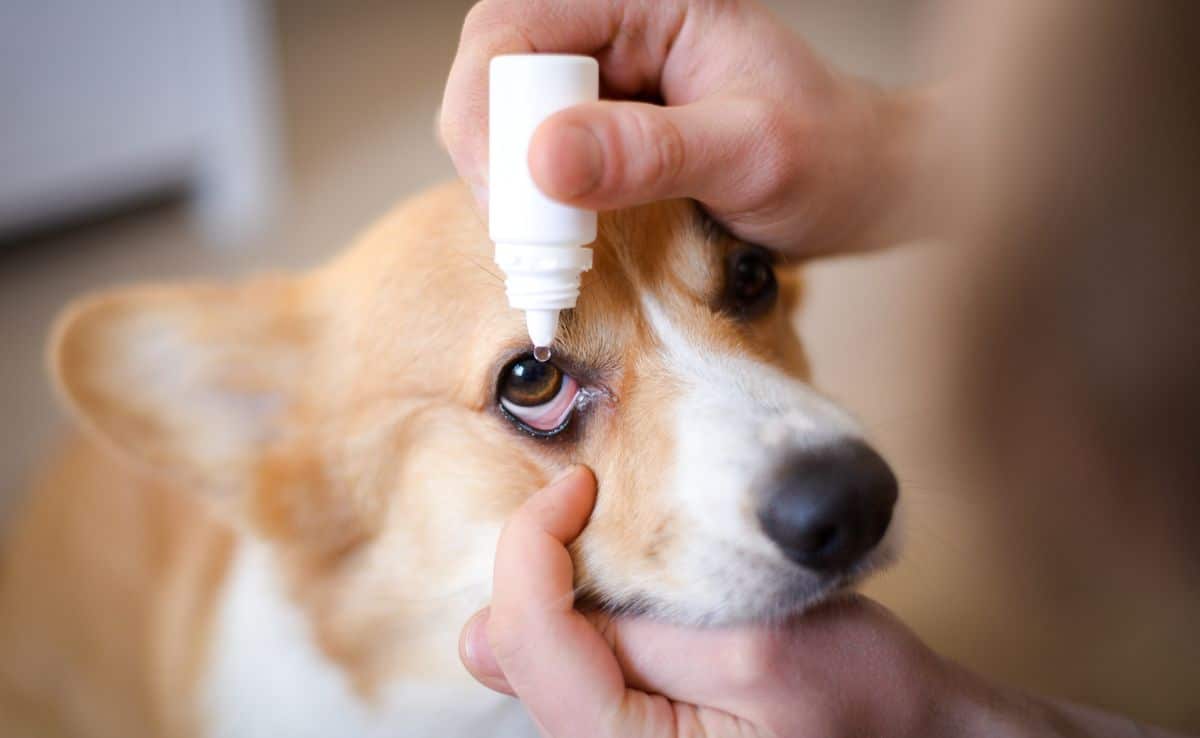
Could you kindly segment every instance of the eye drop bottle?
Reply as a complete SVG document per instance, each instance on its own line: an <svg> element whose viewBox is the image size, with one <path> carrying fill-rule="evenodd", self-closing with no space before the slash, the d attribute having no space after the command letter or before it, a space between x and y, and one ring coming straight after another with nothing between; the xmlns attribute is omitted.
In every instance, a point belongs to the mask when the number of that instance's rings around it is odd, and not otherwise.
<svg viewBox="0 0 1200 738"><path fill-rule="evenodd" d="M495 261L505 274L507 299L512 308L523 310L536 358L545 361L556 335L560 310L574 308L579 293L581 273L592 266L592 250L584 247L596 239L596 213L556 202L544 195L533 181L528 164L529 143L537 127L549 116L565 108L598 99L598 62L588 56L549 54L499 55L491 60L489 91L489 235L495 246Z"/></svg>

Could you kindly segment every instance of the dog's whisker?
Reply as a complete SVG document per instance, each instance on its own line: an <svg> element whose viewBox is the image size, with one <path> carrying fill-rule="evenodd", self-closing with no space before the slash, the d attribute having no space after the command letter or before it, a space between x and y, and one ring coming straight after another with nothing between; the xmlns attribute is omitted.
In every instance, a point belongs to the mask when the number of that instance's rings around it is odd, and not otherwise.
<svg viewBox="0 0 1200 738"><path fill-rule="evenodd" d="M468 261L474 266L489 276L496 282L503 286L505 280L501 274L490 268L480 261L478 256L459 249L448 249L453 253L462 257Z"/></svg>
<svg viewBox="0 0 1200 738"><path fill-rule="evenodd" d="M505 284L503 277L472 258L472 263L483 272L492 278L501 285Z"/></svg>

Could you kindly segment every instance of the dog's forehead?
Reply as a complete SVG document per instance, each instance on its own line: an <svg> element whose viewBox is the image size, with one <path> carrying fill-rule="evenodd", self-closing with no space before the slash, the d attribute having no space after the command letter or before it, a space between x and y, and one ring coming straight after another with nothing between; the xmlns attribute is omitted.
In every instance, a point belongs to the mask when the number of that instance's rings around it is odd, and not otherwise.
<svg viewBox="0 0 1200 738"><path fill-rule="evenodd" d="M622 352L615 348L634 339L645 302L710 304L721 287L721 270L724 248L720 235L706 226L700 210L688 201L666 201L626 210L603 214L600 219L592 269L583 275L580 298L576 309L562 315L560 339L564 345L581 359L598 361Z"/></svg>
<svg viewBox="0 0 1200 738"><path fill-rule="evenodd" d="M638 289L662 293L681 290L697 296L710 297L726 236L691 201L675 200L656 203L601 215L592 281L601 281L610 278Z"/></svg>
<svg viewBox="0 0 1200 738"><path fill-rule="evenodd" d="M356 245L332 265L361 296L385 299L428 297L431 311L452 296L469 308L499 307L504 303L503 276L493 260L493 248L482 217L472 208L465 187L454 185L433 190L392 212L361 236ZM600 214L597 241L593 245L594 267L583 275L583 299L600 292L628 298L635 291L684 292L699 296L711 296L724 249L731 240L691 201L674 200Z"/></svg>
<svg viewBox="0 0 1200 738"><path fill-rule="evenodd" d="M341 352L371 363L371 374L397 388L416 381L428 389L444 392L449 381L466 391L479 386L477 373L493 366L498 357L528 343L522 314L508 307L502 274L494 263L484 221L472 206L465 188L457 185L438 189L410 202L375 225L361 237L357 245L327 269ZM637 335L642 305L648 296L667 304L710 303L721 286L721 264L731 241L710 225L700 210L690 201L667 201L600 215L593 269L584 274L578 308L563 313L560 346L583 363L602 363L624 354ZM438 374L411 371L415 361L428 368L435 357L442 358Z"/></svg>

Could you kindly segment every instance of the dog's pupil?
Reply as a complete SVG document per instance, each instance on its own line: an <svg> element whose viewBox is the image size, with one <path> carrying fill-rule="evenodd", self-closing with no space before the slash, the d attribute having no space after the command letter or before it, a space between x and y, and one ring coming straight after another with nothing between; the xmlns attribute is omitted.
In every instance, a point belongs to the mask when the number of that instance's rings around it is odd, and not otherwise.
<svg viewBox="0 0 1200 738"><path fill-rule="evenodd" d="M739 298L746 301L751 301L759 296L768 288L772 277L770 267L759 258L755 256L747 256L737 261L735 268L735 289Z"/></svg>
<svg viewBox="0 0 1200 738"><path fill-rule="evenodd" d="M535 406L552 401L557 394L562 382L562 372L551 362L542 363L530 356L514 363L509 370L502 389L503 396L512 403L523 406Z"/></svg>
<svg viewBox="0 0 1200 738"><path fill-rule="evenodd" d="M774 304L778 291L778 285L770 256L762 247L748 246L730 254L726 262L727 277L722 302L724 309L740 320L751 320L765 313Z"/></svg>

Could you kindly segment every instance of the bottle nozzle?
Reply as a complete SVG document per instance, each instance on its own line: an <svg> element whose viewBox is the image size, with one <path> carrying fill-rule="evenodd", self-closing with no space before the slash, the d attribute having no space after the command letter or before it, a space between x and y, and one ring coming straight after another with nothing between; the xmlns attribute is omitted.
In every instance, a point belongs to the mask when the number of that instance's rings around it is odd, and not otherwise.
<svg viewBox="0 0 1200 738"><path fill-rule="evenodd" d="M557 333L559 310L555 309L534 309L526 311L526 320L528 332L532 343L535 348L535 356L540 362L549 359L549 351L555 339ZM545 355L546 359L538 355L540 349Z"/></svg>

